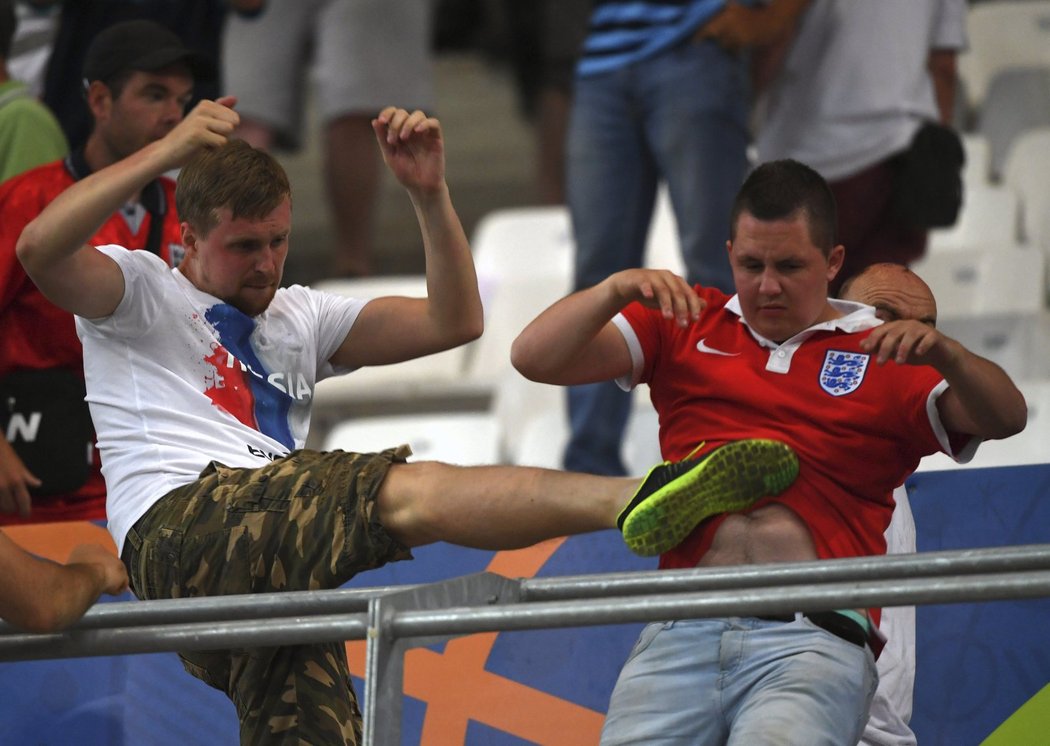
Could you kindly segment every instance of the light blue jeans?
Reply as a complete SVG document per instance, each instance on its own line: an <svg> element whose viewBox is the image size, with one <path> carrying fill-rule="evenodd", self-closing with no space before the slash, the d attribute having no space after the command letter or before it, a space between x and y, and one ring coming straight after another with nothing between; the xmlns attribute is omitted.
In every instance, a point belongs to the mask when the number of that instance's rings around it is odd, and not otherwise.
<svg viewBox="0 0 1050 746"><path fill-rule="evenodd" d="M793 622L766 621L754 618L722 618L650 624L643 630L614 688L601 739L601 745L642 744L661 746L854 746L862 734L878 679L871 649L847 642L800 617Z"/></svg>
<svg viewBox="0 0 1050 746"><path fill-rule="evenodd" d="M746 173L748 88L745 60L709 42L686 42L652 59L606 74L576 80L567 143L567 193L576 244L575 288L588 288L620 270L641 266L659 180L666 181L677 222L689 282L731 290L732 280L726 251L731 205ZM624 474L619 447L629 411L629 396L610 383L569 389L569 408L572 433L565 460L566 469L595 473Z"/></svg>

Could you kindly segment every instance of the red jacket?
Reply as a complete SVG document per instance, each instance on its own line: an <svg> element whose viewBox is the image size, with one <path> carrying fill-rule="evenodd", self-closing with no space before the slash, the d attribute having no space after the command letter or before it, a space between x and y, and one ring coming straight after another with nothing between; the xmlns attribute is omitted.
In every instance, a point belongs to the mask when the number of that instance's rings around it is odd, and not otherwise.
<svg viewBox="0 0 1050 746"><path fill-rule="evenodd" d="M74 171L86 176L84 162L75 154L64 160L49 163L13 177L0 185L0 356L0 376L18 370L36 370L60 367L69 368L82 376L83 362L82 348L76 334L73 317L47 300L26 275L15 253L16 243L23 229L59 194L75 182ZM93 471L83 486L71 494L34 498L30 522L105 518L105 489L96 452ZM163 225L157 241L157 254L174 266L182 255L181 233L174 205L175 182L163 176L145 189L143 199L162 215ZM93 245L116 244L135 249L146 249L153 215L139 204L113 214L91 239ZM25 522L16 516L0 513L0 525Z"/></svg>

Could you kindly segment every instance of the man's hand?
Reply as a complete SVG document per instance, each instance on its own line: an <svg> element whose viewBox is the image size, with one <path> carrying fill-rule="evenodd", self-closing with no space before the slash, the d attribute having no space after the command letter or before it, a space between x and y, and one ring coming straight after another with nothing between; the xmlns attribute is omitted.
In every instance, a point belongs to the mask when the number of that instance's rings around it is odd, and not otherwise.
<svg viewBox="0 0 1050 746"><path fill-rule="evenodd" d="M711 39L730 52L767 45L781 38L787 31L794 20L805 8L810 0L774 0L771 4L759 7L750 7L731 0L724 9L697 30L694 40Z"/></svg>
<svg viewBox="0 0 1050 746"><path fill-rule="evenodd" d="M385 162L398 181L407 189L414 192L434 192L444 188L445 174L444 144L440 124L437 119L428 117L421 111L410 112L394 107L387 107L371 122Z"/></svg>
<svg viewBox="0 0 1050 746"><path fill-rule="evenodd" d="M612 284L614 290L623 300L623 307L636 300L646 307L659 309L666 319L674 319L679 326L684 327L699 320L706 303L683 278L667 270L647 269L630 269L612 275L607 281Z"/></svg>
<svg viewBox="0 0 1050 746"><path fill-rule="evenodd" d="M181 167L202 148L219 147L227 142L239 123L240 117L233 108L236 103L236 96L227 96L213 100L202 100L193 109L178 125L161 140L165 153L171 164L171 168Z"/></svg>
<svg viewBox="0 0 1050 746"><path fill-rule="evenodd" d="M99 545L93 544L84 544L74 547L69 556L67 565L80 564L93 566L97 569L100 581L99 591L111 595L118 595L128 589L128 576L123 562L108 550Z"/></svg>
<svg viewBox="0 0 1050 746"><path fill-rule="evenodd" d="M874 329L860 344L862 350L875 354L877 363L881 365L891 359L899 364L920 365L930 365L943 372L945 366L950 365L957 356L956 343L929 325L917 320L902 320L885 323Z"/></svg>
<svg viewBox="0 0 1050 746"><path fill-rule="evenodd" d="M30 488L39 487L41 482L24 464L7 440L0 435L0 513L16 513L24 518L30 516L31 504Z"/></svg>

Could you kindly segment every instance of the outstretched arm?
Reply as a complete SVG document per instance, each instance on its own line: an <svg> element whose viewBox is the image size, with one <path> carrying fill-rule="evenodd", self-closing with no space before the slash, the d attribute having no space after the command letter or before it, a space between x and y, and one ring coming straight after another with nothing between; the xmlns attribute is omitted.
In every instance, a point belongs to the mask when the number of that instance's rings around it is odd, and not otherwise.
<svg viewBox="0 0 1050 746"><path fill-rule="evenodd" d="M115 262L86 243L110 215L140 191L148 182L169 170L179 167L200 149L224 144L236 126L238 118L232 107L236 99L228 97L214 101L201 101L188 116L165 137L148 145L126 158L79 181L60 194L24 229L16 247L16 252L28 275L49 300L67 311L89 319L110 315L122 299L124 291L123 276Z"/></svg>
<svg viewBox="0 0 1050 746"><path fill-rule="evenodd" d="M526 377L539 382L563 385L573 385L617 378L629 374L632 368L630 354L623 337L610 320L628 304L637 301L648 307L660 309L664 317L684 326L699 319L704 303L684 279L667 270L629 269L612 275L599 284L571 295L552 305L526 327L513 344L511 354L513 366Z"/></svg>
<svg viewBox="0 0 1050 746"><path fill-rule="evenodd" d="M114 596L127 589L127 577L123 562L98 545L81 545L72 550L67 564L62 565L30 555L4 534L0 534L0 617L14 625L32 632L54 632L67 627L81 617L103 592Z"/></svg>
<svg viewBox="0 0 1050 746"><path fill-rule="evenodd" d="M890 322L875 328L861 344L861 348L876 355L876 362L881 364L892 358L899 364L930 365L943 375L950 387L937 401L941 419L946 428L952 431L977 435L987 439L1008 438L1024 429L1027 419L1027 407L1023 396L1003 369L991 361L973 353L958 342L919 321L908 320Z"/></svg>
<svg viewBox="0 0 1050 746"><path fill-rule="evenodd" d="M373 300L366 305L345 341L333 356L332 362L350 367L394 363L445 350L476 339L483 330L483 313L470 246L453 206L445 178L445 158L442 132L439 121L420 112L388 107L379 114L372 124L386 165L408 192L421 230L426 263L427 298L386 297Z"/></svg>

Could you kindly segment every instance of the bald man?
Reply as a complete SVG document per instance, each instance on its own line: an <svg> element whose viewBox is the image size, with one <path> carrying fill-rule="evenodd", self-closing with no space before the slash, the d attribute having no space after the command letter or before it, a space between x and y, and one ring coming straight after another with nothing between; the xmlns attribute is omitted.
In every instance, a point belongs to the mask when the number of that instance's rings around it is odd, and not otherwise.
<svg viewBox="0 0 1050 746"><path fill-rule="evenodd" d="M921 278L905 266L892 263L876 263L844 282L840 292L841 299L865 303L876 308L876 316L885 321L915 319L932 326L936 326L937 312L936 301L930 288Z"/></svg>
<svg viewBox="0 0 1050 746"><path fill-rule="evenodd" d="M880 628L889 640L877 662L879 684L870 709L869 719L861 741L862 746L915 746L916 738L908 724L911 716L915 667L915 607L888 607L883 609ZM914 319L935 327L937 316L936 301L929 287L920 277L903 265L877 262L846 281L840 291L840 299L864 303L875 308L877 317L885 321ZM888 554L916 552L916 529L906 490L902 484L894 493L896 505L886 536Z"/></svg>

